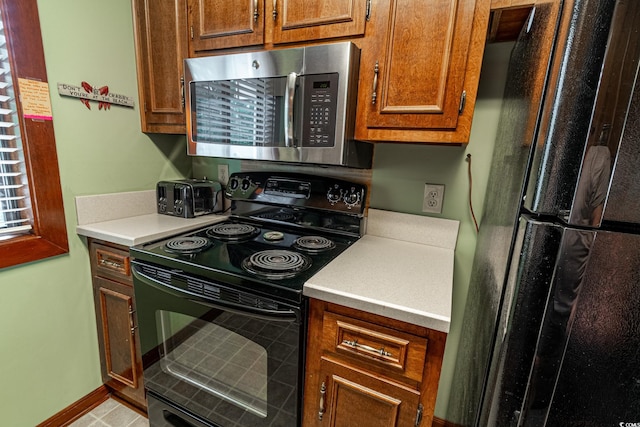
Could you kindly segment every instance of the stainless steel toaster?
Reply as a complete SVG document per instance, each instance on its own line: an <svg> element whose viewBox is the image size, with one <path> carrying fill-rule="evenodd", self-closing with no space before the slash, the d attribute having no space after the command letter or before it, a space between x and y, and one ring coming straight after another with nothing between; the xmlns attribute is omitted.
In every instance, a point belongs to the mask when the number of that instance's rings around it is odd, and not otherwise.
<svg viewBox="0 0 640 427"><path fill-rule="evenodd" d="M166 181L162 181L158 182L156 187L157 199L157 213L187 218L191 218L204 215L223 211L223 196L220 183L215 181L195 179L182 179L184 180Z"/></svg>

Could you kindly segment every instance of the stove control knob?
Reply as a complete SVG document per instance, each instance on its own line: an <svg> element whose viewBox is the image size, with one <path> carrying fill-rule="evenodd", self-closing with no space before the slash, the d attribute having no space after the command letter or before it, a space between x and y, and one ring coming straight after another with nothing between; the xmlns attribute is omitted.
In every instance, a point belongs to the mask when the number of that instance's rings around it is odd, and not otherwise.
<svg viewBox="0 0 640 427"><path fill-rule="evenodd" d="M361 193L356 191L355 187L351 187L350 189L344 197L344 201L348 208L350 209L355 206L359 204L361 200Z"/></svg>
<svg viewBox="0 0 640 427"><path fill-rule="evenodd" d="M232 177L230 181L229 182L229 188L233 191L234 191L238 188L239 184L238 180L236 177Z"/></svg>
<svg viewBox="0 0 640 427"><path fill-rule="evenodd" d="M241 188L243 192L246 192L251 186L251 180L248 178L244 178L242 181Z"/></svg>
<svg viewBox="0 0 640 427"><path fill-rule="evenodd" d="M329 188L329 189L327 193L327 198L331 205L333 205L341 200L343 195L343 191L338 184L336 184Z"/></svg>

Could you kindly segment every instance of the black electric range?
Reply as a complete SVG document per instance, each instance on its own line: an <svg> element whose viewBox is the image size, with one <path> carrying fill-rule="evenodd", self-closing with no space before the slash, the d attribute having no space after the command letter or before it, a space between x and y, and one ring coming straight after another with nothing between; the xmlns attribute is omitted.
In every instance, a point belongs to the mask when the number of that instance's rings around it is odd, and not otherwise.
<svg viewBox="0 0 640 427"><path fill-rule="evenodd" d="M249 172L231 175L224 195L231 203L230 217L225 221L184 234L131 248L136 313L143 355L144 378L151 427L183 425L222 427L301 426L304 355L307 324L307 302L302 293L305 282L363 235L366 187L361 184L325 177L288 173Z"/></svg>

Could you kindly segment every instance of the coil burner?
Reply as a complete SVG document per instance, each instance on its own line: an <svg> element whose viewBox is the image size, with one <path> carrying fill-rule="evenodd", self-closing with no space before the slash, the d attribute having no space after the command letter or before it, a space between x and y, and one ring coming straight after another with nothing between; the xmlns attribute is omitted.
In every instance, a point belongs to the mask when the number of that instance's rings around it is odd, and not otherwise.
<svg viewBox="0 0 640 427"><path fill-rule="evenodd" d="M246 240L256 236L260 232L259 228L253 226L248 224L228 223L220 223L222 224L217 224L209 228L206 232L207 235L211 237L226 241L237 241Z"/></svg>
<svg viewBox="0 0 640 427"><path fill-rule="evenodd" d="M245 271L267 279L281 279L290 278L309 268L312 264L311 259L307 256L297 252L286 250L279 250L266 250L255 253L243 260L242 267Z"/></svg>
<svg viewBox="0 0 640 427"><path fill-rule="evenodd" d="M320 236L303 236L296 239L294 243L294 247L298 249L308 253L315 254L331 250L336 246L334 242L327 238Z"/></svg>
<svg viewBox="0 0 640 427"><path fill-rule="evenodd" d="M177 237L166 242L164 248L167 252L179 254L194 254L205 250L211 245L211 241L205 237L191 236L186 237Z"/></svg>

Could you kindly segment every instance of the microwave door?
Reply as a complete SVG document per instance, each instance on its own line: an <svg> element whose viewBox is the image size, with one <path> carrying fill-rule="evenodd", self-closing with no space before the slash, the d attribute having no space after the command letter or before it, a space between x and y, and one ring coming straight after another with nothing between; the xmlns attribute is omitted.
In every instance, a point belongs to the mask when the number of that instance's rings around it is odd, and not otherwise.
<svg viewBox="0 0 640 427"><path fill-rule="evenodd" d="M299 156L295 148L298 137L293 118L297 103L295 99L295 73L292 77L253 78L213 81L195 81L190 83L191 105L191 138L198 151L191 154L221 157L270 160L297 161Z"/></svg>

